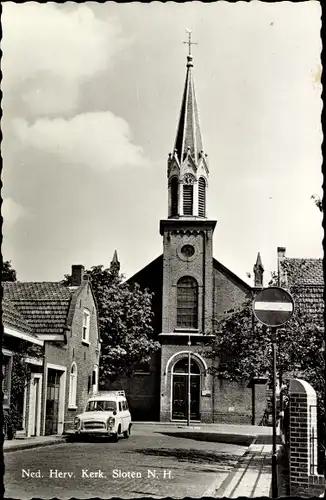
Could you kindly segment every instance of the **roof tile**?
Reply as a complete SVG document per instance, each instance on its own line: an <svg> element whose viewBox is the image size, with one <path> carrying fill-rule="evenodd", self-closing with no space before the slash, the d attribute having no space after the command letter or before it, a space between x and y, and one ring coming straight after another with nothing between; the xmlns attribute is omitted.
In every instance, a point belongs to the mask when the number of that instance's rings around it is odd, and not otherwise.
<svg viewBox="0 0 326 500"><path fill-rule="evenodd" d="M51 333L59 334L63 333L66 323L72 292L60 283L46 282L4 282L2 284L5 298L10 299L10 301L36 334Z"/></svg>

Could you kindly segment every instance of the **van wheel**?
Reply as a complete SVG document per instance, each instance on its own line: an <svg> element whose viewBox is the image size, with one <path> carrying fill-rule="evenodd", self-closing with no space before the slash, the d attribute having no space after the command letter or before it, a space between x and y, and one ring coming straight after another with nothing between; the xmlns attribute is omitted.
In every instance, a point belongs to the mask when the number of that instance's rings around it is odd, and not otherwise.
<svg viewBox="0 0 326 500"><path fill-rule="evenodd" d="M124 431L123 436L125 439L129 438L129 437L131 433L131 427L129 424L128 430Z"/></svg>

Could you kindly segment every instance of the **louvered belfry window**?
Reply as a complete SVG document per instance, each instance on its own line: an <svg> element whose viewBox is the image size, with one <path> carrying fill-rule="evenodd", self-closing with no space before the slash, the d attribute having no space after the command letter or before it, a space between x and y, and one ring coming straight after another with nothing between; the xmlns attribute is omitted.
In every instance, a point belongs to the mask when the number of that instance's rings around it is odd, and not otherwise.
<svg viewBox="0 0 326 500"><path fill-rule="evenodd" d="M193 185L184 184L183 187L183 214L186 215L193 215Z"/></svg>
<svg viewBox="0 0 326 500"><path fill-rule="evenodd" d="M178 181L177 177L173 177L171 181L171 188L170 186L171 192L171 216L177 216L178 214L178 187L179 189Z"/></svg>
<svg viewBox="0 0 326 500"><path fill-rule="evenodd" d="M206 217L206 191L205 193L206 188L206 184L205 179L201 177L199 180L198 187L198 215L202 217Z"/></svg>
<svg viewBox="0 0 326 500"><path fill-rule="evenodd" d="M194 278L190 277L183 277L178 281L177 288L177 327L188 328L198 328L198 286L197 282Z"/></svg>

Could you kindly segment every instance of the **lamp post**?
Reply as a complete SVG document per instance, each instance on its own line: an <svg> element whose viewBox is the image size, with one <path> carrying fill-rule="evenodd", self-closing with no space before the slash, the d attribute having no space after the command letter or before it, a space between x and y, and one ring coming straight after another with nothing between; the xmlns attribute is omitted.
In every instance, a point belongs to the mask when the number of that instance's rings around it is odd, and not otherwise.
<svg viewBox="0 0 326 500"><path fill-rule="evenodd" d="M190 415L191 397L191 388L190 377L191 371L190 367L191 361L191 355L190 350L191 342L190 335L189 333L188 346L189 347L188 354L188 397L187 402L188 400L187 409L187 426L190 426Z"/></svg>

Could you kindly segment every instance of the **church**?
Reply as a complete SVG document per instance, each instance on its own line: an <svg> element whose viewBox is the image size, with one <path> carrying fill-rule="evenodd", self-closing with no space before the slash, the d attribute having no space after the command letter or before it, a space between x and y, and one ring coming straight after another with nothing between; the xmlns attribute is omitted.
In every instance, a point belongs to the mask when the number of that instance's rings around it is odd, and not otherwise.
<svg viewBox="0 0 326 500"><path fill-rule="evenodd" d="M187 57L185 85L173 152L169 154L167 163L168 197L167 218L160 221L159 228L163 241L163 253L128 280L154 292L152 307L154 312L153 325L156 339L160 341L161 347L148 364L140 366L131 378L120 381L127 394L133 419L146 421L181 422L188 419L189 409L191 422L259 423L266 405L266 388L264 384L254 387L246 381L240 384L213 377L208 370L212 362L205 354L205 345L214 332L214 324L225 312L242 304L258 288L262 288L263 268L259 254L254 268L255 288L251 287L213 257L213 236L217 220L210 219L207 213L206 203L209 190L209 173L208 156L204 150L193 78L193 59L189 39L189 53ZM111 264L117 264L117 254L114 260Z"/></svg>

